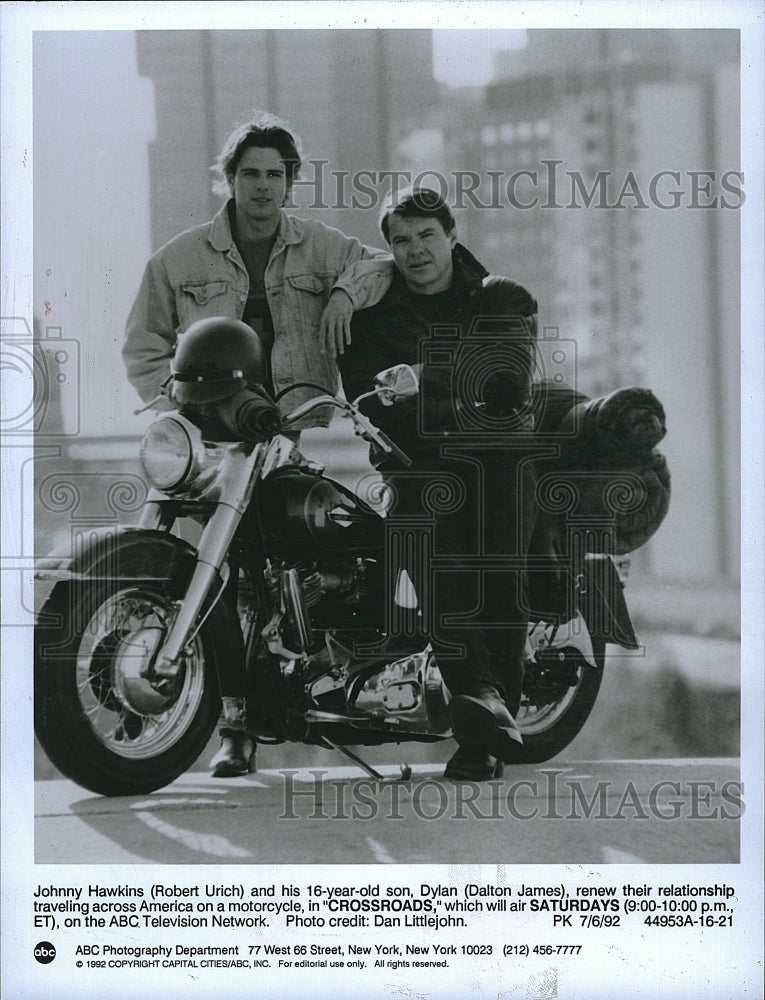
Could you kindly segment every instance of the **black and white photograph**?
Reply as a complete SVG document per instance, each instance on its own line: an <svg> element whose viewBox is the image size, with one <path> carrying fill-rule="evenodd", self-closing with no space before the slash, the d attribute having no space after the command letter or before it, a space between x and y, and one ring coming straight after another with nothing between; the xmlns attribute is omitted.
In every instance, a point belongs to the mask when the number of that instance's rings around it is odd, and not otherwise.
<svg viewBox="0 0 765 1000"><path fill-rule="evenodd" d="M10 997L305 997L748 998L762 980L763 440L762 3L349 3L2 4L2 619L3 995Z"/></svg>

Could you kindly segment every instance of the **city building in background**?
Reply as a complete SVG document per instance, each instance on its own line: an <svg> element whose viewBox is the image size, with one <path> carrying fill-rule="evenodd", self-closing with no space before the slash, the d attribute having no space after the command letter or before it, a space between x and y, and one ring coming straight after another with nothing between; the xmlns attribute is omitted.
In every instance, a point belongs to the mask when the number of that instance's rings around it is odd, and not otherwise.
<svg viewBox="0 0 765 1000"><path fill-rule="evenodd" d="M80 339L83 362L91 368L94 397L75 443L64 446L72 463L127 455L124 437L139 433L131 408L139 404L118 369L122 327L146 257L173 235L212 216L221 202L211 193L211 166L233 125L258 107L286 117L304 140L306 168L295 196L296 210L379 245L377 218L380 200L392 184L382 171L439 172L455 201L461 238L491 270L510 275L532 290L540 302L540 329L576 344L576 367L566 374L592 396L632 383L651 387L667 407L669 434L662 446L673 474L673 507L658 536L634 557L642 573L663 581L735 583L739 575L739 211L739 52L737 31L531 30L511 48L493 44L494 66L485 85L464 86L462 77L433 72L433 33L426 31L275 31L106 32L86 43L109 59L108 35L118 36L125 84L118 101L130 106L127 126L104 112L81 159L85 172L111 162L109 144L130 144L138 187L127 186L121 169L84 201L52 232L44 192L55 190L60 203L70 173L61 173L56 129L66 128L66 105L42 107L38 97L53 98L62 79L49 68L72 52L85 72L93 63L65 37L47 40L36 53L36 164L35 249L40 330L50 325ZM82 330L60 319L63 285L50 289L45 250L55 245L59 258L71 244L85 272L73 293L89 301ZM111 212L107 258L120 266L102 265L98 235L106 209ZM99 393L114 396L108 425L97 426L109 406ZM90 235L84 248L78 243L77 218ZM461 32L452 31L456 64Z"/></svg>
<svg viewBox="0 0 765 1000"><path fill-rule="evenodd" d="M495 79L485 89L473 92L458 114L444 116L443 152L449 171L471 171L480 178L474 203L491 206L477 212L465 193L462 231L469 246L481 248L488 267L517 277L540 301L540 324L576 341L578 387L594 396L631 383L651 387L666 405L670 432L664 445L674 477L672 520L679 530L666 531L638 556L659 576L737 576L739 557L738 493L739 459L740 194L723 186L739 187L739 39L737 31L529 30L527 48L497 55ZM517 175L508 196L508 179Z"/></svg>
<svg viewBox="0 0 765 1000"><path fill-rule="evenodd" d="M357 183L373 187L379 172L396 167L391 154L400 138L411 133L436 96L430 30L322 31L271 30L267 31L154 31L137 33L138 71L153 81L156 98L157 133L150 149L152 243L157 247L186 227L208 220L220 206L220 199L212 194L210 167L234 126L256 110L266 110L286 119L303 140L304 167L293 199L303 214L348 231L368 243L379 245L378 206L351 208L351 178L365 173ZM374 199L358 192L357 202L365 205ZM177 59L180 44L184 59Z"/></svg>

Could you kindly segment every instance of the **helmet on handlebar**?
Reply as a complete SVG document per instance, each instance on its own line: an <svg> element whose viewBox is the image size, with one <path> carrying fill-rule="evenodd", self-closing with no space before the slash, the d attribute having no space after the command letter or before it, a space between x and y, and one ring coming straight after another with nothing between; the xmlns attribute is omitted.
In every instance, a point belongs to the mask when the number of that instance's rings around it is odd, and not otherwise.
<svg viewBox="0 0 765 1000"><path fill-rule="evenodd" d="M224 317L214 317L196 321L181 335L172 366L173 372L172 398L181 404L198 404L214 402L228 398L249 384L258 384L262 381L265 370L264 350L260 339L253 329L243 322Z"/></svg>

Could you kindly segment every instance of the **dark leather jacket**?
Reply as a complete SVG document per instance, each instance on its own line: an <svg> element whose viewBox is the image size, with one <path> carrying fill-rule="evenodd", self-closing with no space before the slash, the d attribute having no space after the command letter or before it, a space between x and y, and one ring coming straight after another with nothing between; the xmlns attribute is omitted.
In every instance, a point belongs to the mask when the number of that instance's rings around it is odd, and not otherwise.
<svg viewBox="0 0 765 1000"><path fill-rule="evenodd" d="M398 363L422 365L419 395L386 407L374 398L361 405L371 420L413 458L431 460L439 454L441 445L452 436L473 437L510 431L531 429L528 419L535 359L537 301L521 286L508 278L492 275L459 243L453 251L453 281L448 291L427 296L411 292L396 271L390 288L379 303L354 315L350 348L338 360L346 396L351 399L373 388L375 373Z"/></svg>

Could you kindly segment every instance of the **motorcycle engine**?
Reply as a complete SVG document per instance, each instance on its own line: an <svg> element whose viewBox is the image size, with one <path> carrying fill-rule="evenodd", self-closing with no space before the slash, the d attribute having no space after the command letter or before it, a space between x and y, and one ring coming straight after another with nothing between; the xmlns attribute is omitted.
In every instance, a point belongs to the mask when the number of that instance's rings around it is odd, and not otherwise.
<svg viewBox="0 0 765 1000"><path fill-rule="evenodd" d="M296 570L299 581L302 598L305 608L311 610L310 618L313 627L319 629L344 628L361 625L370 626L376 623L382 610L383 580L382 568L376 560L358 557L354 560L313 563L281 564L267 573L267 584L275 604L279 599L281 573L287 570Z"/></svg>

